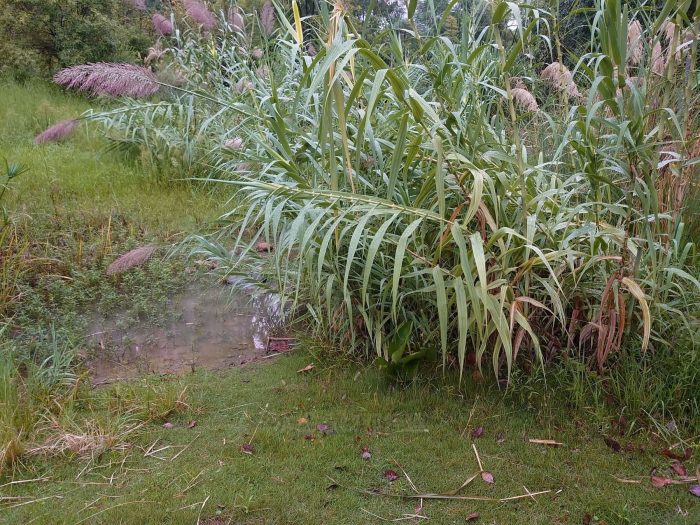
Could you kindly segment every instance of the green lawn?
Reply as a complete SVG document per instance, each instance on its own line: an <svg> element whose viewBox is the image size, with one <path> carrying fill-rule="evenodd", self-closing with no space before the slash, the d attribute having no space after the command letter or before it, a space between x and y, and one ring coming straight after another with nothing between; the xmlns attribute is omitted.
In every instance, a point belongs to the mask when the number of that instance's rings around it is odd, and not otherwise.
<svg viewBox="0 0 700 525"><path fill-rule="evenodd" d="M662 442L632 440L646 450L617 453L606 446L599 432L582 421L552 417L538 421L537 414L500 399L496 391L468 386L462 393L447 387L414 386L404 389L389 388L375 370L358 366L332 367L315 359L316 369L306 374L296 372L313 360L301 350L294 355L219 373L199 373L180 379L164 379L180 390L187 387L188 410L170 420L176 428L162 429L162 420L152 421L125 453L113 453L90 459L31 460L16 479L49 478L2 489L3 495L26 497L23 506L4 510L7 523L196 523L198 517L222 516L222 523L380 523L380 517L390 519L414 512L420 501L368 495L364 491L409 495L413 493L401 470L405 470L420 492L446 492L454 490L479 470L472 445L476 446L484 469L492 473L496 482L490 486L478 478L461 491L460 495L502 498L546 490L550 493L513 502L424 501L423 513L434 523L464 523L468 514L478 511L481 523L583 523L588 512L598 524L696 523L700 516L700 506L684 485L654 489L649 482L649 470L669 464L659 453ZM559 448L531 444L529 438L552 438L565 444ZM383 478L387 469L396 471L401 479L391 483ZM250 442L254 448L252 456L241 451L241 445ZM118 395L120 386L93 395ZM332 433L319 433L317 424L328 424ZM471 438L471 430L483 426L481 438ZM642 484L625 484L614 478L640 480ZM362 447L368 447L371 459L361 459ZM170 446L148 457L144 452ZM630 440L618 437L624 447ZM195 428L185 428L194 419Z"/></svg>
<svg viewBox="0 0 700 525"><path fill-rule="evenodd" d="M571 413L560 399L533 394L532 403L468 378L459 390L455 378L436 375L430 383L393 387L375 368L334 355L307 343L293 353L224 372L199 372L180 378L153 378L91 390L83 377L74 391L44 399L45 409L23 437L25 453L15 467L0 473L0 523L68 524L255 523L374 524L415 513L421 500L395 497L414 494L403 470L422 493L447 493L480 471L473 446L496 483L487 485L478 475L458 495L499 499L542 491L550 492L514 501L424 500L422 512L433 524L465 523L468 515L479 512L478 523L644 524L659 523L695 524L700 518L700 505L683 484L654 489L648 476L655 466L663 476L671 463L659 452L680 439L678 433L663 429L634 427L632 436L623 436L598 409ZM26 164L32 171L17 179L7 204L20 236L28 244L18 300L11 321L17 353L45 352L50 341L42 336L53 327L63 343L80 348L88 313L127 309L132 322L156 322L169 296L191 277L181 259L159 260L116 281L104 278L104 268L119 252L152 241L167 247L206 226L223 210L224 197L185 185L164 185L105 149L107 143L88 127L66 143L35 147L31 137L54 121L80 114L90 103L48 86L0 84L0 156ZM58 449L78 448L83 442L86 454L49 454L48 445ZM604 436L610 436L631 450L616 452L604 443ZM554 439L564 445L555 447L529 443L530 439ZM685 466L693 473L698 463L697 437L694 454ZM392 483L383 476L390 469L400 477ZM296 372L312 362L316 367L308 373ZM484 427L481 437L471 437L477 427ZM240 448L250 442L252 455ZM330 427L325 433L318 430L319 423ZM365 446L372 457L360 457Z"/></svg>

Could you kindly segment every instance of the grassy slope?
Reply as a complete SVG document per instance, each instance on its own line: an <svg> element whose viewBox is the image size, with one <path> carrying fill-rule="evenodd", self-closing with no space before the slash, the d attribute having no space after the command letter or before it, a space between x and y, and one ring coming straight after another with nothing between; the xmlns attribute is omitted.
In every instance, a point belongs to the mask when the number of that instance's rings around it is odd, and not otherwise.
<svg viewBox="0 0 700 525"><path fill-rule="evenodd" d="M424 508L432 523L463 523L468 513L479 512L483 523L581 523L585 514L613 523L695 523L700 517L697 501L678 485L654 490L647 481L650 469L669 465L657 452L665 443L646 441L644 452L615 453L605 446L599 430L582 421L565 419L557 407L533 412L504 400L484 386L460 393L450 386L390 389L372 369L324 364L300 351L297 355L222 373L199 373L180 379L151 379L84 394L69 410L106 420L125 417L123 398L137 399L148 408L150 392L186 390L189 408L173 420L177 428L165 430L158 416L133 436L129 451L107 453L90 461L74 457L25 459L13 480L49 477L48 481L1 487L0 495L26 497L0 509L0 523L191 523L219 512L236 523L372 523L381 521L361 509L389 518L413 511L418 502L367 496L357 492L374 488L409 493L405 478L390 485L381 476L398 461L422 491L452 491L477 470L469 430L482 424L486 432L476 443L485 468L493 472L497 483L491 487L476 479L462 493L505 498L529 490L563 491L513 503L427 502ZM37 148L30 143L33 133L62 118L71 117L89 106L83 99L64 97L51 87L26 87L0 84L0 155L27 163L33 170L19 179L12 197L16 219L33 240L32 254L45 253L70 268L69 279L50 279L26 291L18 316L21 329L66 319L68 335L79 327L77 309L94 299L99 308L126 302L147 302L171 290L170 281L182 278L175 267L157 265L120 288L101 277L102 267L122 249L144 242L175 240L215 216L213 201L205 195L195 195L186 187L164 188L102 150L104 143L84 129L68 143ZM157 438L158 446L192 444L173 462L143 456ZM527 443L530 437L555 438L567 446L552 449ZM295 372L313 359L319 366L308 376ZM330 425L336 433L323 437L315 429L318 422ZM252 438L255 455L242 454L239 446ZM613 477L644 479L641 485L618 483ZM159 455L169 459L181 449L165 448ZM370 447L371 461L360 459L361 447ZM195 429L182 428L191 419L198 421ZM329 490L331 476L341 487ZM506 438L500 445L495 438L500 431ZM162 401L154 395L154 413ZM314 433L312 442L303 436Z"/></svg>
<svg viewBox="0 0 700 525"><path fill-rule="evenodd" d="M0 156L12 161L20 161L32 170L18 179L14 194L15 211L37 218L53 217L60 220L66 215L74 215L85 220L95 220L111 214L127 219L132 227L145 229L146 236L190 230L215 217L212 202L204 193L198 195L185 186L165 188L139 172L136 167L120 162L117 155L107 151L107 143L98 137L94 127L83 125L73 138L62 144L52 144L36 147L32 141L34 134L63 119L76 117L92 105L82 97L62 94L59 88L42 84L31 84L23 87L0 81Z"/></svg>

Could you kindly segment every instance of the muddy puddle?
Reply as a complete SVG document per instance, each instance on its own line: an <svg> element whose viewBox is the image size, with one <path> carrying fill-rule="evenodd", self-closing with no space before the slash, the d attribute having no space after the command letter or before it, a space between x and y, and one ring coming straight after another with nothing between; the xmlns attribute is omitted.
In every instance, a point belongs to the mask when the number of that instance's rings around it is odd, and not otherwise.
<svg viewBox="0 0 700 525"><path fill-rule="evenodd" d="M200 369L220 369L243 364L263 357L271 353L288 349L288 340L284 337L283 314L277 294L227 287L189 290L169 300L166 322L157 327L138 323L126 328L120 328L119 316L98 320L93 323L88 336L88 354L85 360L91 374L93 386L152 374L184 374Z"/></svg>

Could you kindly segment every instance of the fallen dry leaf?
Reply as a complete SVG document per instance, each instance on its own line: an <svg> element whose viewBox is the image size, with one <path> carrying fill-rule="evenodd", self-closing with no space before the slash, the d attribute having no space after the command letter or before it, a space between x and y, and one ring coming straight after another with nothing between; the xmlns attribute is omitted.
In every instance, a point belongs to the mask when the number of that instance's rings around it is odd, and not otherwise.
<svg viewBox="0 0 700 525"><path fill-rule="evenodd" d="M692 485L690 486L689 487L689 492L695 496L698 497L700 497L700 485Z"/></svg>
<svg viewBox="0 0 700 525"><path fill-rule="evenodd" d="M255 451L255 450L254 446L250 443L246 443L241 446L241 451L244 453L252 455Z"/></svg>
<svg viewBox="0 0 700 525"><path fill-rule="evenodd" d="M592 521L592 517L590 513L585 513L582 520L582 525L591 525Z"/></svg>
<svg viewBox="0 0 700 525"><path fill-rule="evenodd" d="M657 488L661 488L671 484L673 484L673 480L669 478L665 477L658 476L652 475L651 478L651 482L653 486Z"/></svg>
<svg viewBox="0 0 700 525"><path fill-rule="evenodd" d="M304 417L300 417L297 421L298 426L299 425L303 425L307 423L308 423L308 419Z"/></svg>
<svg viewBox="0 0 700 525"><path fill-rule="evenodd" d="M297 373L305 373L309 372L315 368L314 364L312 363L301 369L297 370Z"/></svg>
<svg viewBox="0 0 700 525"><path fill-rule="evenodd" d="M313 441L314 439L314 438L313 434L305 434L304 437L305 440L308 441Z"/></svg>
<svg viewBox="0 0 700 525"><path fill-rule="evenodd" d="M170 422L167 422L162 425L164 429L170 429L174 428L174 424Z"/></svg>
<svg viewBox="0 0 700 525"><path fill-rule="evenodd" d="M371 454L368 447L364 447L362 448L361 457L362 459L367 460L371 459Z"/></svg>
<svg viewBox="0 0 700 525"><path fill-rule="evenodd" d="M386 470L384 473L384 478L390 482L396 481L399 477L397 473L393 470Z"/></svg>
<svg viewBox="0 0 700 525"><path fill-rule="evenodd" d="M482 480L488 484L491 484L495 483L495 482L493 474L487 471L482 471L481 474Z"/></svg>
<svg viewBox="0 0 700 525"><path fill-rule="evenodd" d="M692 455L692 448L689 447L682 451L682 455L669 449L665 449L660 453L664 456L670 459L680 461L685 461L689 459Z"/></svg>
<svg viewBox="0 0 700 525"><path fill-rule="evenodd" d="M500 444L501 444L505 442L505 435L503 432L499 432L496 436L496 442Z"/></svg>
<svg viewBox="0 0 700 525"><path fill-rule="evenodd" d="M483 429L482 425L471 430L470 434L472 438L479 438L483 435L484 431L484 427Z"/></svg>
<svg viewBox="0 0 700 525"><path fill-rule="evenodd" d="M466 518L466 521L473 521L477 520L480 516L480 514L476 512L472 512L474 513L470 513Z"/></svg>
<svg viewBox="0 0 700 525"><path fill-rule="evenodd" d="M621 451L621 447L620 443L616 440L612 438L606 436L604 439L605 444L611 449L616 452L620 452Z"/></svg>
<svg viewBox="0 0 700 525"><path fill-rule="evenodd" d="M194 420L192 420L187 423L186 428L191 429L196 427L197 426L197 422Z"/></svg>
<svg viewBox="0 0 700 525"><path fill-rule="evenodd" d="M326 434L330 434L334 433L333 429L328 425L323 423L317 425L317 430L325 435Z"/></svg>
<svg viewBox="0 0 700 525"><path fill-rule="evenodd" d="M671 467L676 474L680 476L686 476L688 475L687 470L683 463L679 462L680 461L676 461L671 464Z"/></svg>

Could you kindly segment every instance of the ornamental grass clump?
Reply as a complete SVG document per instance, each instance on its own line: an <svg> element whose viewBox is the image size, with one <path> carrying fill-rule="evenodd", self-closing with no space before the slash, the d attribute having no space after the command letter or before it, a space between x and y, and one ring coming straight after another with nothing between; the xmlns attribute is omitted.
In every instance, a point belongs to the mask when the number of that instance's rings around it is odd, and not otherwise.
<svg viewBox="0 0 700 525"><path fill-rule="evenodd" d="M531 59L540 41L553 39L542 20L550 15L533 7L502 2L494 12L465 11L459 38L421 38L405 29L372 47L356 30L339 3L328 16L326 28L312 40L321 43L313 60L306 54L311 44L298 14L265 43L269 80L264 83L236 34L223 30L202 46L199 35L185 36L169 56L187 79L182 91L161 102L131 101L123 114L102 117L107 130L138 143L157 159L184 159L178 169L200 159L205 179L232 189L231 208L220 240L200 237L197 252L217 261L218 271L273 285L294 312L302 314L316 334L333 341L333 347L371 357L392 373L413 373L420 362L436 362L465 374L471 364L506 379L514 369L533 370L566 356L604 374L623 353L644 359L671 346L680 333L692 334L692 310L700 297L695 247L685 234L687 200L679 181L698 179L698 165L693 148L698 126L692 111L700 102L695 86L698 69L657 74L648 64L655 48L644 44L635 72L639 81L625 83L629 57L635 57L637 41L650 42L660 24L648 23L630 44L624 36L633 19L616 0L609 0L596 14L591 48L569 69L554 55L545 70ZM222 137L245 136L245 146L233 153ZM517 42L504 38L504 21L517 21ZM276 247L263 258L252 249L259 240ZM521 86L513 80L538 78L544 81Z"/></svg>

